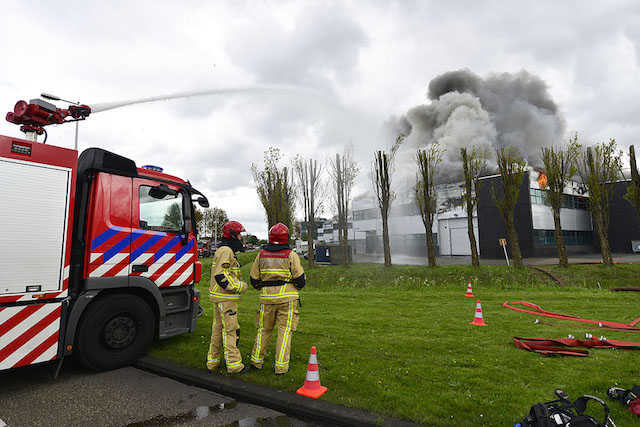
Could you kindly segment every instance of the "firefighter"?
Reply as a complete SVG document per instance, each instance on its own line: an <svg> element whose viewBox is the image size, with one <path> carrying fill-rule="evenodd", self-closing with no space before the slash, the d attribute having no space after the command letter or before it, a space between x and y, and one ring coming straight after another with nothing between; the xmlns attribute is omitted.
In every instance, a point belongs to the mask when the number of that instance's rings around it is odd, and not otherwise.
<svg viewBox="0 0 640 427"><path fill-rule="evenodd" d="M237 347L239 336L239 326L237 318L237 301L241 298L241 294L247 290L247 284L241 281L240 272L240 266L235 253L244 251L240 233L246 230L238 221L229 221L223 226L221 242L213 257L210 290L210 299L214 304L215 308L210 347L208 353L206 366L209 371L216 369L220 364L222 354L226 366L227 372L231 374L248 372L250 368L242 363L242 356Z"/></svg>
<svg viewBox="0 0 640 427"><path fill-rule="evenodd" d="M292 333L297 329L299 314L297 307L299 296L299 290L305 286L305 275L298 256L288 245L289 237L289 231L286 225L279 223L269 229L269 242L258 255L253 263L250 275L251 285L260 290L260 306L256 319L257 334L251 358L251 364L256 369L261 369L263 364L265 355L274 327L277 327L277 336L275 356L275 372L278 376L289 371L290 350Z"/></svg>

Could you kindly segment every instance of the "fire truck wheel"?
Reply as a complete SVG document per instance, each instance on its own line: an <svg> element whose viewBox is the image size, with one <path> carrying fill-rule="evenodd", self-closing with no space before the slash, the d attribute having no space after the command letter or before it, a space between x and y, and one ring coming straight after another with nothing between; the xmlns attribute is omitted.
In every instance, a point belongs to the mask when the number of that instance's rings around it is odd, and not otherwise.
<svg viewBox="0 0 640 427"><path fill-rule="evenodd" d="M94 370L103 371L114 369L129 365L136 361L146 350L152 341L155 328L155 318L152 310L146 302L140 298L132 295L111 295L99 299L90 306L84 314L78 328L74 351L84 365Z"/></svg>

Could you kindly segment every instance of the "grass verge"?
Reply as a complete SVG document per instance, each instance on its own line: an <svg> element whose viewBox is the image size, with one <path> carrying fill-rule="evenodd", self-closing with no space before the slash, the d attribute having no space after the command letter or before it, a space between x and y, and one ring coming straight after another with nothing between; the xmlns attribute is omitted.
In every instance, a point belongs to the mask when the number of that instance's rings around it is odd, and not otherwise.
<svg viewBox="0 0 640 427"><path fill-rule="evenodd" d="M594 349L588 357L547 357L517 349L512 342L512 336L562 338L572 334L579 338L586 332L612 339L640 341L638 333L580 329L575 327L534 324L536 316L507 309L500 305L505 301L530 301L547 310L589 319L629 322L640 315L640 294L633 292L609 292L612 286L640 286L640 265L619 265L609 269L596 265L571 266L568 270L545 266L568 284L563 289L543 274L532 269L501 266L484 266L478 269L467 266L447 266L431 269L424 266L395 266L389 269L373 264L356 264L347 269L340 266L320 267L307 271L307 286L302 292L302 303L299 327L293 337L290 373L282 376L273 375L274 339L270 345L263 370L241 376L242 380L293 392L304 383L310 347L317 346L321 382L330 389L321 399L426 425L449 426L511 425L522 420L535 402L554 400L553 389L562 388L573 398L586 394L598 396L608 403L616 425L632 425L634 416L620 404L606 397L606 389L616 384L628 388L638 383L637 353L632 350ZM211 259L204 259L203 280L197 287L203 292L204 317L199 318L197 332L156 342L148 354L204 370L210 334L212 309L207 297ZM239 347L247 364L255 336L255 316L258 305L258 293L251 288L239 304L239 319L242 333ZM481 299L486 328L469 325L475 311L476 297ZM239 256L245 281L255 252ZM467 283L471 279L475 298L465 298ZM547 318L540 318L551 323L566 323Z"/></svg>

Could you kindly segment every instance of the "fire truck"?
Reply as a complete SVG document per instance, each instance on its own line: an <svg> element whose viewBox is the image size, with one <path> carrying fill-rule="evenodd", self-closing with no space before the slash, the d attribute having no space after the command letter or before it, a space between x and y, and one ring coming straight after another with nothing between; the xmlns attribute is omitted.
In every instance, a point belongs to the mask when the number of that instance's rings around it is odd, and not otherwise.
<svg viewBox="0 0 640 427"><path fill-rule="evenodd" d="M96 370L108 370L132 364L144 353L154 338L163 339L195 330L197 317L201 311L199 291L193 287L201 278L193 201L208 208L208 199L183 179L163 173L160 168L148 166L137 167L133 160L99 148L90 148L82 152L46 144L45 126L86 119L92 110L86 105L75 105L63 110L41 99L19 101L5 119L21 126L26 139L0 136L0 371L27 365L56 360L58 371L64 357L74 354L84 365ZM38 136L43 134L45 142L37 142Z"/></svg>

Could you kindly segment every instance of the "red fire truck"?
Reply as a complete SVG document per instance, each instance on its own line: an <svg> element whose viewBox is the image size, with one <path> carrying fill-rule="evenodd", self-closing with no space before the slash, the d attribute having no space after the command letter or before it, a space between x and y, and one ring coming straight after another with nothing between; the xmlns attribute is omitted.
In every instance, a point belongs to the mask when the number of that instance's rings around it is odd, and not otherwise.
<svg viewBox="0 0 640 427"><path fill-rule="evenodd" d="M66 111L40 99L27 103L21 100L7 117L8 121L22 126L26 139L0 136L0 370L65 358L73 352L85 365L97 370L107 370L131 364L144 353L154 337L165 338L195 330L200 294L194 286L201 278L201 265L197 260L196 230L193 201L207 208L208 200L187 181L164 173L156 167L137 167L134 161L100 148L88 148L78 157L78 151L37 142L37 136L45 133L43 125L82 120L90 114L89 106L72 106Z"/></svg>

